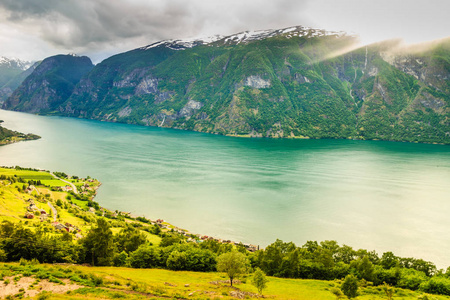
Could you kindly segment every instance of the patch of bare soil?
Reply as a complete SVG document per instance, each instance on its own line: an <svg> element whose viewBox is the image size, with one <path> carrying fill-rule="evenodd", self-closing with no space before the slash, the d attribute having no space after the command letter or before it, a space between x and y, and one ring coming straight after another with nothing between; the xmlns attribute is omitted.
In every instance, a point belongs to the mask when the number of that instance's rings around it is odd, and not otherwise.
<svg viewBox="0 0 450 300"><path fill-rule="evenodd" d="M33 297L41 292L46 291L54 293L63 293L81 288L82 286L75 284L71 283L69 279L62 280L64 283L64 285L59 284L50 282L47 280L41 280L38 284L33 285L37 279L30 277L24 277L20 278L17 282L14 282L12 275L11 277L4 277L4 281L0 281L0 298L4 298L9 295L15 295L23 293L23 297ZM9 280L8 284L4 283Z"/></svg>

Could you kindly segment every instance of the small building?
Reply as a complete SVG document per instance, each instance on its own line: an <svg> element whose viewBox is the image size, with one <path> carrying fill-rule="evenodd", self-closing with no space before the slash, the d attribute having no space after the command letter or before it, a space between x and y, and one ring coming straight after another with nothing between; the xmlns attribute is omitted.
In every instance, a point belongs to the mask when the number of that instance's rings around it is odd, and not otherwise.
<svg viewBox="0 0 450 300"><path fill-rule="evenodd" d="M70 232L69 228L66 226L58 222L53 222L52 225L56 228L54 229L61 230L67 230L65 231Z"/></svg>
<svg viewBox="0 0 450 300"><path fill-rule="evenodd" d="M33 219L34 218L34 214L27 212L26 212L24 217L28 219Z"/></svg>

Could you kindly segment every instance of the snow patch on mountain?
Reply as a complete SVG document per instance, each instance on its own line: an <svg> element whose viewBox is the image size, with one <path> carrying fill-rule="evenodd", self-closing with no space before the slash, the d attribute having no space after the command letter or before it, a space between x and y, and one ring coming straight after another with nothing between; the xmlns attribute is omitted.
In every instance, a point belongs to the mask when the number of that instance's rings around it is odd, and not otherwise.
<svg viewBox="0 0 450 300"><path fill-rule="evenodd" d="M1 56L0 57L0 66L10 68L18 68L22 70L25 70L32 66L34 62L26 61L21 60L16 58L9 58Z"/></svg>
<svg viewBox="0 0 450 300"><path fill-rule="evenodd" d="M165 40L157 42L141 48L140 49L144 50L148 50L159 46L163 46L169 48L173 50L182 50L200 45L206 45L217 41L223 38L223 36L217 35L214 36L202 38L195 38L179 40Z"/></svg>
<svg viewBox="0 0 450 300"><path fill-rule="evenodd" d="M274 30L270 29L266 30L246 31L228 36L217 35L203 38L195 38L179 40L165 40L157 42L141 48L143 50L147 50L161 46L174 50L183 50L200 45L210 45L218 42L222 44L236 45L242 43L246 43L258 40L261 40L277 36L283 36L287 38L300 37L312 38L314 37L333 36L340 37L348 35L347 33L342 31L338 32L334 31L329 31L301 26L295 26L286 28ZM356 36L351 34L348 36Z"/></svg>

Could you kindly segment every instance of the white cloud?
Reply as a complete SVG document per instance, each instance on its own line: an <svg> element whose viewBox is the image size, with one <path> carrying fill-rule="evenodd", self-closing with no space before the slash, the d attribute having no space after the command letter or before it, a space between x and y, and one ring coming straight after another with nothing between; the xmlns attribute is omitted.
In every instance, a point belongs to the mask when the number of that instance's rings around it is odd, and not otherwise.
<svg viewBox="0 0 450 300"><path fill-rule="evenodd" d="M330 30L344 30L359 33L364 41L373 41L400 36L410 41L422 41L448 36L449 22L447 15L450 1L446 0L411 1L401 0L283 0L279 1L265 0L105 0L0 0L0 55L15 56L26 59L39 59L59 53L73 52L90 56L97 61L110 55L143 46L162 39L186 38L218 34L230 34L246 30L280 28L296 25L313 26Z"/></svg>

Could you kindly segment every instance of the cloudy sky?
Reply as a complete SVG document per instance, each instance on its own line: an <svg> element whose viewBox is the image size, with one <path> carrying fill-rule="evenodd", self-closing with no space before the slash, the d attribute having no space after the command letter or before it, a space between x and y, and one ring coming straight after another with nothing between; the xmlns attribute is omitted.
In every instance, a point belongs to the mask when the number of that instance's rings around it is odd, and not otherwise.
<svg viewBox="0 0 450 300"><path fill-rule="evenodd" d="M273 29L299 25L338 31L342 30L359 34L363 43L368 43L391 38L403 38L408 44L450 37L449 0L199 0L0 0L0 56L15 57L28 60L37 60L60 53L74 53L90 56L96 63L113 54L136 48L164 39L176 39L206 36L217 34L225 35L247 30Z"/></svg>

